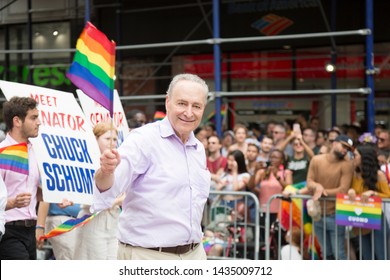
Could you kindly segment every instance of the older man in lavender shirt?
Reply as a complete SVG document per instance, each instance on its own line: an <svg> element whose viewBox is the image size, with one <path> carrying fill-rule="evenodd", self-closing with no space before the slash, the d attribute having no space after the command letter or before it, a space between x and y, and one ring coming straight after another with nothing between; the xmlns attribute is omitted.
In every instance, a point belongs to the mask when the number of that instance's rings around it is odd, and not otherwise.
<svg viewBox="0 0 390 280"><path fill-rule="evenodd" d="M95 211L110 207L116 196L122 192L126 192L126 197L122 205L123 209L119 221L119 229L118 238L120 242L118 253L118 259L163 259L174 260L207 259L201 241L202 237L201 222L204 206L209 194L210 184L210 174L206 166L206 157L204 146L195 137L193 131L199 126L207 102L208 87L204 81L196 75L188 74L179 74L173 78L168 88L165 105L166 105L167 117L160 121L145 125L132 131L127 138L118 149L109 149L103 152L100 159L101 166L95 174L94 202L91 209Z"/></svg>

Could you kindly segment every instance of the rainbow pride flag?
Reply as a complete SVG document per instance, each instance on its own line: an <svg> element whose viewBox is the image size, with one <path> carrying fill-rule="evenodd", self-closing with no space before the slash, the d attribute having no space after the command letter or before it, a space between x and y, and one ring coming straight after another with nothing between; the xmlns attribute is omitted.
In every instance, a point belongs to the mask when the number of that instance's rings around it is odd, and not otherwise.
<svg viewBox="0 0 390 280"><path fill-rule="evenodd" d="M301 228L301 220L302 218L303 230L304 234L303 243L304 247L308 249L308 254L312 259L317 260L321 259L321 249L318 240L314 237L313 233L313 229L312 220L307 211L306 204L306 200L298 198L295 198L290 201L282 201L281 211L279 214L279 218L282 226L285 230L289 230L290 226L290 216L292 227ZM307 182L305 181L294 184L286 186L286 189L295 192L305 187Z"/></svg>
<svg viewBox="0 0 390 280"><path fill-rule="evenodd" d="M156 111L154 115L154 121L156 121L164 119L166 115L165 113L160 111Z"/></svg>
<svg viewBox="0 0 390 280"><path fill-rule="evenodd" d="M91 23L88 21L76 44L76 51L73 62L66 75L69 80L86 94L109 111L112 118L113 115L113 94L114 86L115 64L115 51L116 45L114 41L109 41L105 34L100 31Z"/></svg>
<svg viewBox="0 0 390 280"><path fill-rule="evenodd" d="M29 171L28 160L28 150L27 143L18 143L20 144L11 145L0 149L0 169L10 170L16 172L28 175Z"/></svg>
<svg viewBox="0 0 390 280"><path fill-rule="evenodd" d="M215 108L214 110L210 112L207 116L204 121L204 123L207 122L211 122L215 123ZM226 104L222 104L220 111L220 112L222 119L223 120L224 120L227 113L227 108L228 108Z"/></svg>
<svg viewBox="0 0 390 280"><path fill-rule="evenodd" d="M70 219L66 221L62 224L53 229L45 235L39 237L41 238L38 239L42 240L54 237L63 234L72 230L76 228L77 227L82 226L86 224L92 220L99 212L98 212L91 214L87 214L83 216L80 218L76 218Z"/></svg>
<svg viewBox="0 0 390 280"><path fill-rule="evenodd" d="M205 252L208 253L211 249L212 247L214 242L212 241L210 237L204 237L202 238L202 242Z"/></svg>
<svg viewBox="0 0 390 280"><path fill-rule="evenodd" d="M356 195L356 200L352 201L350 200L348 195L344 194L337 194L336 201L336 224L345 226L349 226L358 227L377 230L381 229L382 202L382 199L379 197L369 197L367 203L361 202L361 196Z"/></svg>
<svg viewBox="0 0 390 280"><path fill-rule="evenodd" d="M292 208L291 212L292 216L292 226L295 227L300 227L301 223L301 216L303 212L303 203L302 199L292 199L292 203L290 206L290 202L286 201L282 201L282 210L280 219L282 227L288 230L290 226L290 207ZM303 188L306 186L306 181L305 181L291 185L286 186L284 190L290 190L294 192Z"/></svg>

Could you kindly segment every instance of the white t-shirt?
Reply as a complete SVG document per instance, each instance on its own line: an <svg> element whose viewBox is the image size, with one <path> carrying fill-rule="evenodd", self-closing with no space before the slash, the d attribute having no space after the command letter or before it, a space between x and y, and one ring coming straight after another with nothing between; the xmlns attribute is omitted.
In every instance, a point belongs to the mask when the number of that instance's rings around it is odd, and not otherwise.
<svg viewBox="0 0 390 280"><path fill-rule="evenodd" d="M380 167L383 172L384 172L386 176L386 178L388 174L386 174L386 165L384 164L382 165L380 166L382 167ZM387 167L390 172L390 163L389 164L388 162ZM389 186L390 188L390 184L389 182Z"/></svg>
<svg viewBox="0 0 390 280"><path fill-rule="evenodd" d="M298 250L298 249L296 246L286 245L282 247L281 252L281 260L302 260L302 257Z"/></svg>
<svg viewBox="0 0 390 280"><path fill-rule="evenodd" d="M233 183L233 175L229 174L224 174L222 178L222 180L225 180L226 182L225 188L222 190L228 191L232 191L234 190ZM239 174L238 174L237 178L239 183L240 182L242 181L246 178L248 181L250 178L250 174L247 172ZM243 191L245 191L244 189Z"/></svg>

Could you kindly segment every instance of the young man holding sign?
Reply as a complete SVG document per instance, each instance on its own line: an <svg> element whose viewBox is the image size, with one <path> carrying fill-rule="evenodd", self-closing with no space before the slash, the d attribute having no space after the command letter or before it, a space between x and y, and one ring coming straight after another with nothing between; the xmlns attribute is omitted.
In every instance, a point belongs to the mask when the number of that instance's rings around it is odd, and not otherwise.
<svg viewBox="0 0 390 280"><path fill-rule="evenodd" d="M16 144L27 144L27 149L21 153L27 152L28 158L28 162L23 168L15 169L16 166L21 167L15 162L4 162L1 166L0 173L6 186L8 194L5 216L5 232L0 243L0 259L4 260L9 259L14 260L19 259L23 260L36 259L36 233L37 217L36 208L38 201L38 193L41 194L41 190L39 186L40 178L37 162L29 138L34 138L38 136L39 127L41 123L38 117L37 103L34 99L27 97L13 97L3 104L3 117L7 127L8 132L5 140L0 143L0 148L11 147L20 147ZM19 154L14 148L15 153L10 149L9 154L12 158Z"/></svg>

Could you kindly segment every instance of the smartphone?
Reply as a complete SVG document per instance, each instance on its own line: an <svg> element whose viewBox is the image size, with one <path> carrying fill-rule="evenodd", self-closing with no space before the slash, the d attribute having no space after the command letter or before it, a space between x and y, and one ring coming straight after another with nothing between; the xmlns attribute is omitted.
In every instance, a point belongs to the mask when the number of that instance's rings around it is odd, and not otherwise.
<svg viewBox="0 0 390 280"><path fill-rule="evenodd" d="M300 125L299 123L294 123L293 126L293 130L295 134L301 134L301 130Z"/></svg>

